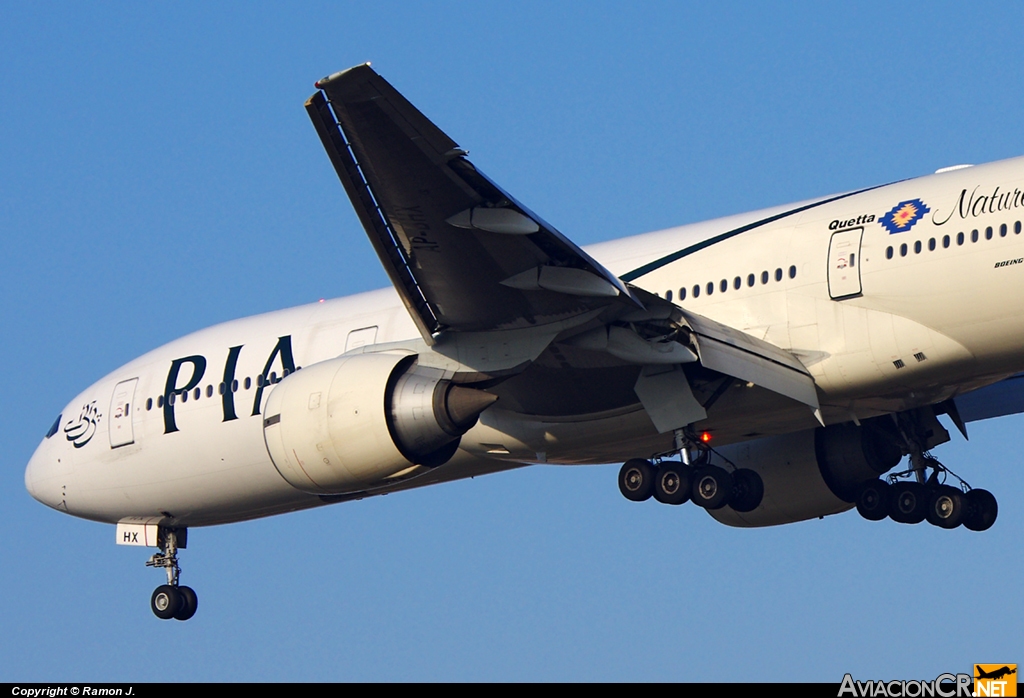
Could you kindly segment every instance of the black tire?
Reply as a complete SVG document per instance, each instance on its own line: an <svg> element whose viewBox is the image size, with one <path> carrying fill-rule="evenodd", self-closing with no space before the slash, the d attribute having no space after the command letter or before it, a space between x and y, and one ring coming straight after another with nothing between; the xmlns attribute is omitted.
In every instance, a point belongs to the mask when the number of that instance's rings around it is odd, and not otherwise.
<svg viewBox="0 0 1024 698"><path fill-rule="evenodd" d="M926 517L929 523L938 527L946 529L954 529L963 523L966 513L966 504L963 493L957 488L947 485L940 485L933 488L930 494Z"/></svg>
<svg viewBox="0 0 1024 698"><path fill-rule="evenodd" d="M965 496L967 512L963 522L964 527L974 531L985 531L993 525L998 515L998 507L996 499L989 491L982 489L972 489Z"/></svg>
<svg viewBox="0 0 1024 698"><path fill-rule="evenodd" d="M173 618L182 606L182 597L177 588L170 585L161 585L155 589L151 597L151 608L153 612L157 617L165 620Z"/></svg>
<svg viewBox="0 0 1024 698"><path fill-rule="evenodd" d="M889 507L889 515L891 519L900 523L911 524L917 524L924 520L926 515L929 497L928 489L923 485L917 482L907 481L901 481L892 486L892 496Z"/></svg>
<svg viewBox="0 0 1024 698"><path fill-rule="evenodd" d="M729 504L733 489L733 478L728 472L717 466L710 465L695 469L691 491L691 498L695 504L709 510L719 509Z"/></svg>
<svg viewBox="0 0 1024 698"><path fill-rule="evenodd" d="M856 506L859 514L864 518L871 521L879 521L889 516L889 508L892 496L892 488L885 480L875 479L861 485L856 498Z"/></svg>
<svg viewBox="0 0 1024 698"><path fill-rule="evenodd" d="M198 607L198 601L197 596L193 589L187 586L179 586L178 591L182 598L180 607L173 617L177 620L182 621L186 621L194 616Z"/></svg>
<svg viewBox="0 0 1024 698"><path fill-rule="evenodd" d="M661 464L658 468L656 474L653 495L656 500L662 503L674 505L680 505L689 500L693 474L692 469L679 462L669 461Z"/></svg>
<svg viewBox="0 0 1024 698"><path fill-rule="evenodd" d="M631 459L626 461L620 470L618 480L619 488L624 497L632 501L640 502L649 499L653 494L655 482L656 470L649 461L642 459Z"/></svg>
<svg viewBox="0 0 1024 698"><path fill-rule="evenodd" d="M744 513L752 511L758 507L763 499L764 491L763 481L757 472L749 469L742 468L732 472L733 484L733 489L729 505L736 512Z"/></svg>

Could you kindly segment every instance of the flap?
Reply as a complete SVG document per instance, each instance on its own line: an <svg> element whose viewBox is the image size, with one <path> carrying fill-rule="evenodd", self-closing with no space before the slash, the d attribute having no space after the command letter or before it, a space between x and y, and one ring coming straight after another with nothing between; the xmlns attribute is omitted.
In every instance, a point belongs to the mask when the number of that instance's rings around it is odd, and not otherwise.
<svg viewBox="0 0 1024 698"><path fill-rule="evenodd" d="M814 380L802 363L791 353L767 342L725 325L682 309L683 318L692 331L692 338L697 348L701 364L709 369L750 382L803 403L818 411L819 405Z"/></svg>

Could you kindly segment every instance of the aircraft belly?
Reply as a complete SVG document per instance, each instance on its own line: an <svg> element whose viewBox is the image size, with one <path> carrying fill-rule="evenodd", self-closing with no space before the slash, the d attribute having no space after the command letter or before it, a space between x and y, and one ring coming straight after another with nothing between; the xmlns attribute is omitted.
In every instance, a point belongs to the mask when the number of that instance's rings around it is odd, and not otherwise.
<svg viewBox="0 0 1024 698"><path fill-rule="evenodd" d="M482 457L533 463L582 464L599 464L623 461L638 456L647 457L674 450L674 437L672 433L659 434L647 413L638 404L624 409L572 417L554 417L523 414L492 407L481 416L479 423L462 438L461 449ZM712 445L721 445L804 429L812 429L819 424L807 406L774 392L736 381L715 403L707 419L694 423L696 430L709 433Z"/></svg>

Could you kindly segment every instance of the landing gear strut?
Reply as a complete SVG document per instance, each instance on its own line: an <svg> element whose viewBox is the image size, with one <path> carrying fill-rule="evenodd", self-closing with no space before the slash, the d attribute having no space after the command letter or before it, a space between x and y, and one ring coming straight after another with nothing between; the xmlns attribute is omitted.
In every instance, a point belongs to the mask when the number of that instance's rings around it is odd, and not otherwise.
<svg viewBox="0 0 1024 698"><path fill-rule="evenodd" d="M158 618L167 619L188 620L196 613L198 606L197 594L189 586L179 586L180 568L177 561L178 540L179 530L170 528L161 528L159 546L160 552L153 555L145 564L149 567L165 568L168 583L155 588L151 598L151 609Z"/></svg>

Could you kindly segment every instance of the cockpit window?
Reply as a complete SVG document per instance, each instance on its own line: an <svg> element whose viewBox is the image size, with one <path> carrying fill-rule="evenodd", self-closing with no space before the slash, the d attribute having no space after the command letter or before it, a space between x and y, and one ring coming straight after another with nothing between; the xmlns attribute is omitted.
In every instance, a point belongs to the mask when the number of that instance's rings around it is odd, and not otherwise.
<svg viewBox="0 0 1024 698"><path fill-rule="evenodd" d="M58 431L62 417L61 413L56 419L46 434L46 438L50 438Z"/></svg>

